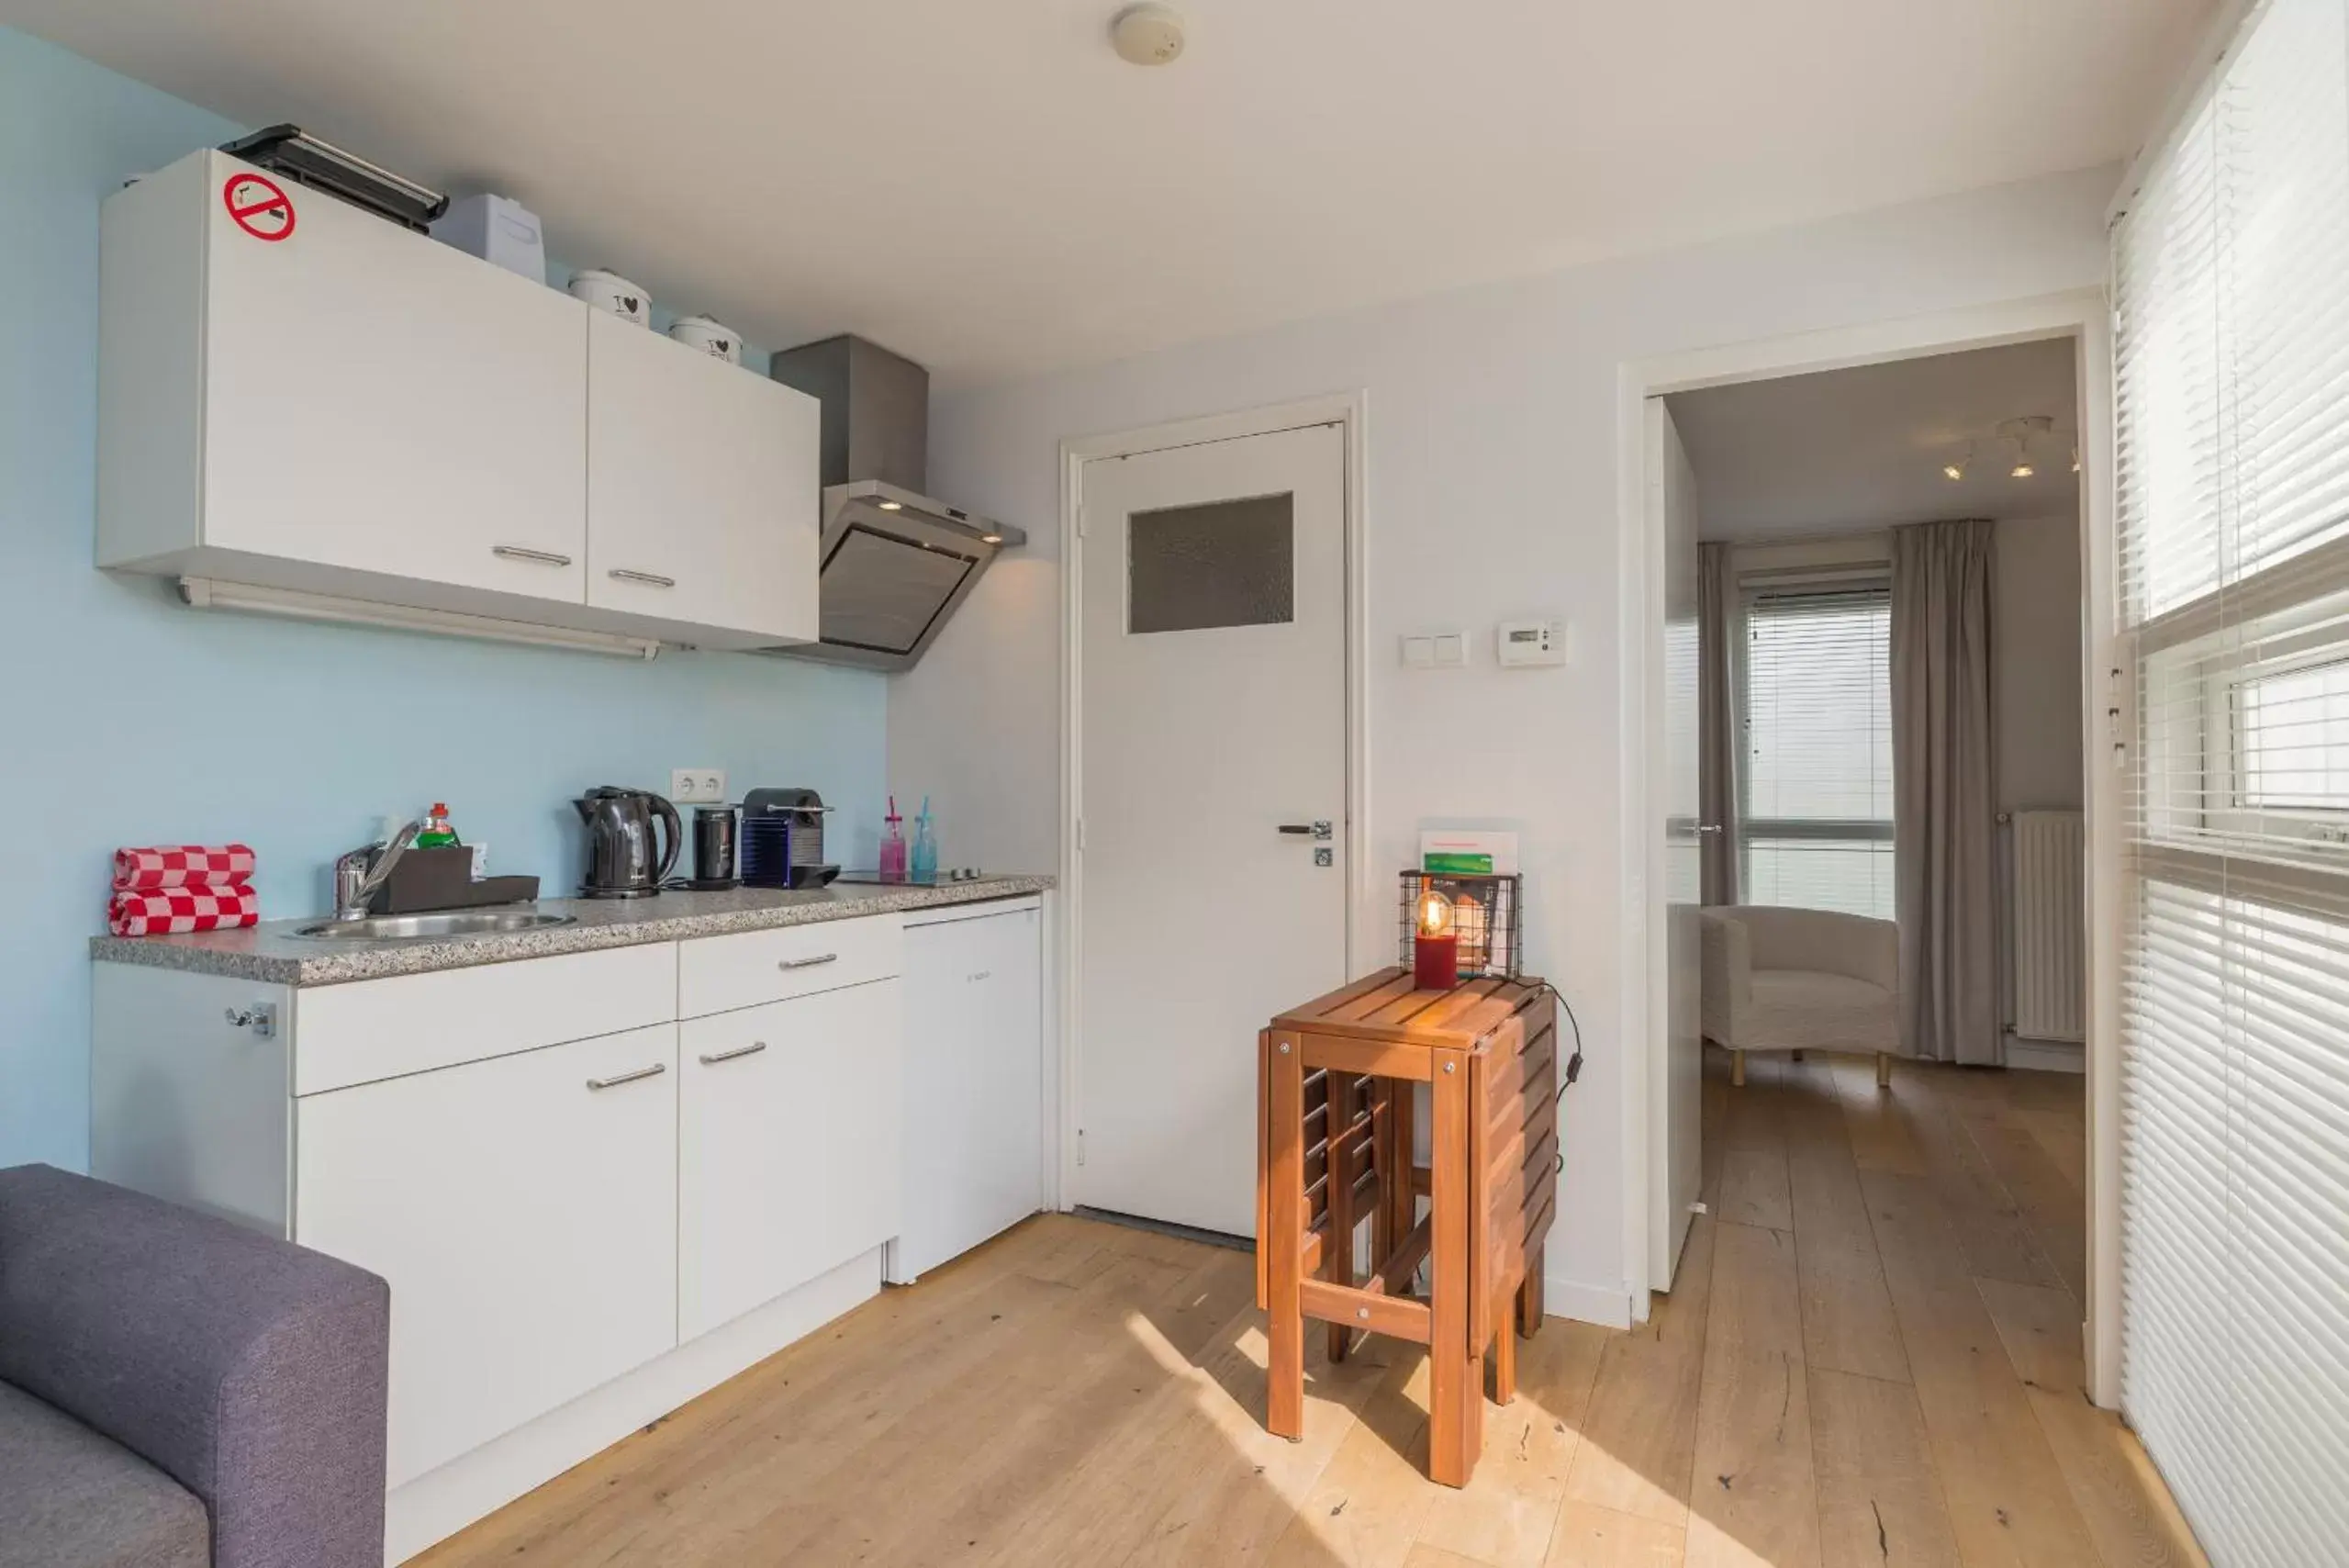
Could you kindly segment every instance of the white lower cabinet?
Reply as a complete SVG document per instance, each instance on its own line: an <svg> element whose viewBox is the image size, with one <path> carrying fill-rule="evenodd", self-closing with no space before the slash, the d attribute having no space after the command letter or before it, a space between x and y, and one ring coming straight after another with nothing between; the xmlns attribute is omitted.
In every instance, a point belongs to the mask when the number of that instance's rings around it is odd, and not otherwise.
<svg viewBox="0 0 2349 1568"><path fill-rule="evenodd" d="M877 1294L882 1249L927 1268L1023 1216L1039 1201L1039 912L1033 899L905 920L895 913L304 989L109 961L97 964L92 1002L93 1173L298 1241L381 1274L391 1292L389 1506L395 1558L415 1552Z"/></svg>
<svg viewBox="0 0 2349 1568"><path fill-rule="evenodd" d="M897 1239L887 1256L887 1277L905 1283L1035 1213L1043 1198L1041 910L1033 900L1007 905L981 904L910 916L903 935L906 1062L901 1110L905 1206Z"/></svg>
<svg viewBox="0 0 2349 1568"><path fill-rule="evenodd" d="M887 1241L896 1231L899 1211L900 986L892 978L688 1021L680 1025L677 1316L681 1338L697 1337Z"/></svg>
<svg viewBox="0 0 2349 1568"><path fill-rule="evenodd" d="M383 1274L393 1295L388 1482L395 1487L666 1351L677 1344L677 1026L666 1024L307 1096L296 1103L295 1240Z"/></svg>

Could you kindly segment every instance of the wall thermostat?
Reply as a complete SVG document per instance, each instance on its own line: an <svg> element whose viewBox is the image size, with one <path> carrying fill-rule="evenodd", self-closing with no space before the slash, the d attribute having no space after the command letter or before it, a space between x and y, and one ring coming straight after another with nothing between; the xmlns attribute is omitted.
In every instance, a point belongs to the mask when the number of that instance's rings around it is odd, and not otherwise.
<svg viewBox="0 0 2349 1568"><path fill-rule="evenodd" d="M1562 666L1568 662L1569 648L1565 625L1561 621L1549 620L1501 622L1497 632L1497 662L1504 666Z"/></svg>

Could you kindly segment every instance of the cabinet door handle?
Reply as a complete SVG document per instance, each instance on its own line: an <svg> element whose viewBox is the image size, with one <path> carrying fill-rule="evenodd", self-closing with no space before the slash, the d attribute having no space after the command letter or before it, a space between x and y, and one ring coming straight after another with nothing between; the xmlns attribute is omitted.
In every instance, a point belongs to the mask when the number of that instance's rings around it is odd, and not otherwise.
<svg viewBox="0 0 2349 1568"><path fill-rule="evenodd" d="M765 1041L757 1041L748 1045L718 1053L699 1055L699 1059L703 1065L714 1065L760 1053L768 1048Z"/></svg>
<svg viewBox="0 0 2349 1568"><path fill-rule="evenodd" d="M502 558L556 567L566 567L573 564L573 557L566 554L521 546L506 544L492 545L492 554Z"/></svg>
<svg viewBox="0 0 2349 1568"><path fill-rule="evenodd" d="M666 1071L666 1063L655 1063L632 1071L603 1079L588 1079L586 1086L592 1091L600 1091L657 1076Z"/></svg>
<svg viewBox="0 0 2349 1568"><path fill-rule="evenodd" d="M840 958L836 952L806 958L778 961L777 969L786 971L811 968L835 962Z"/></svg>
<svg viewBox="0 0 2349 1568"><path fill-rule="evenodd" d="M607 574L614 579L663 588L673 588L677 585L675 578L658 574L626 568L612 568Z"/></svg>

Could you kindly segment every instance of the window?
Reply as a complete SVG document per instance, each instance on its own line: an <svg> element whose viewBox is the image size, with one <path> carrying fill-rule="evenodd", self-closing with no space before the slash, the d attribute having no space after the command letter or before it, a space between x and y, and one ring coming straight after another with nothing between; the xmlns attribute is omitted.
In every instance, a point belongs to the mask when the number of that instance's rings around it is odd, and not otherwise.
<svg viewBox="0 0 2349 1568"><path fill-rule="evenodd" d="M2337 1478L2348 1463L2349 1215L2349 0L2269 0L2254 7L2174 135L2157 147L2114 230L2116 510L2123 667L2135 677L2120 1027L2121 1404L2215 1562L2337 1562L2349 1522Z"/></svg>
<svg viewBox="0 0 2349 1568"><path fill-rule="evenodd" d="M2236 804L2242 809L2336 813L2349 806L2349 659L2337 659L2282 673L2250 676L2235 683L2231 721L2235 753Z"/></svg>
<svg viewBox="0 0 2349 1568"><path fill-rule="evenodd" d="M1740 783L1741 901L1832 910L1891 919L1895 900L1892 755L1889 684L1889 592L1883 579L1748 589L1745 599L1744 721L1747 741Z"/></svg>
<svg viewBox="0 0 2349 1568"><path fill-rule="evenodd" d="M1294 549L1293 495L1282 494L1133 512L1128 521L1129 633L1143 633L1288 623L1293 621Z"/></svg>

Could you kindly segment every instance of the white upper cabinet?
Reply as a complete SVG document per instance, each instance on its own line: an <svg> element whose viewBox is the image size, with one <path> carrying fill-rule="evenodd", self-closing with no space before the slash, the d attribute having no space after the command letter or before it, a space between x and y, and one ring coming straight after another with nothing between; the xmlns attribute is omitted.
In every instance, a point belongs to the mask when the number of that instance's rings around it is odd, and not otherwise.
<svg viewBox="0 0 2349 1568"><path fill-rule="evenodd" d="M819 404L803 393L599 311L588 322L587 511L589 604L643 618L746 633L752 644L813 640L816 634Z"/></svg>
<svg viewBox="0 0 2349 1568"><path fill-rule="evenodd" d="M731 647L814 638L819 432L815 401L744 367L728 365L314 190L209 151L191 155L108 198L102 216L98 565L381 604Z"/></svg>
<svg viewBox="0 0 2349 1568"><path fill-rule="evenodd" d="M215 152L182 161L107 202L103 230L101 565L180 555L196 574L238 578L237 557L254 557L576 603L585 596L587 306L347 205ZM230 208L274 199L286 203L240 220Z"/></svg>

